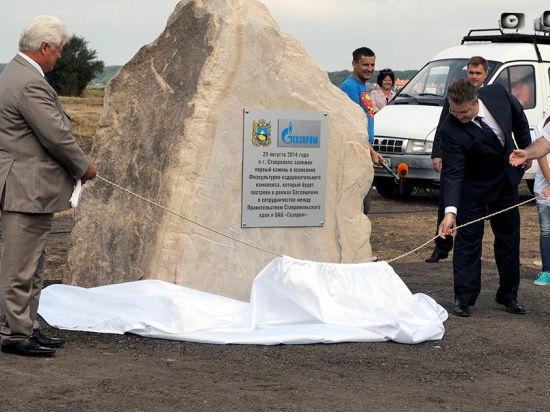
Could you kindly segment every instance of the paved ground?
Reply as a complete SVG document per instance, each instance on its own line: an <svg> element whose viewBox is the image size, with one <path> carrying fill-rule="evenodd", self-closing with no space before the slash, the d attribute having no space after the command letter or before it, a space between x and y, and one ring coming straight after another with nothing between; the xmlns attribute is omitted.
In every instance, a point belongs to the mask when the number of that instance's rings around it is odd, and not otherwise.
<svg viewBox="0 0 550 412"><path fill-rule="evenodd" d="M531 281L538 270L538 227L534 205L522 206L522 282L519 299L529 312L524 316L510 315L493 302L498 277L492 257L492 237L489 229L484 244L482 293L469 319L449 316L444 340L412 346L392 343L277 346L208 345L147 339L134 336L103 335L45 329L67 339L67 345L52 359L30 359L0 354L0 409L5 411L34 409L57 410L337 410L494 410L503 411L550 410L550 288L534 286ZM435 229L435 194L421 192L408 202L386 201L375 195L371 217L373 232L371 242L376 253L383 259L389 259L411 249L432 236ZM452 299L451 263L426 264L423 259L430 254L429 248L391 264L413 292L427 293L450 311ZM59 268L64 262L72 215L58 215L55 232L50 241L51 256L47 275L51 281L59 280Z"/></svg>

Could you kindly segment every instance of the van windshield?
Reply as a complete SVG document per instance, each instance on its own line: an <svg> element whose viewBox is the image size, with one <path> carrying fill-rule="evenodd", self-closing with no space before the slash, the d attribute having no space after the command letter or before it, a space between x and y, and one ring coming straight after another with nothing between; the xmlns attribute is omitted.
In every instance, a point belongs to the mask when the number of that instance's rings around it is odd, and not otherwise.
<svg viewBox="0 0 550 412"><path fill-rule="evenodd" d="M403 88L391 103L394 104L421 104L443 106L448 86L458 79L467 77L467 67L468 59L447 59L430 62L419 71ZM501 63L493 61L488 61L489 72L487 78L490 79L492 74Z"/></svg>

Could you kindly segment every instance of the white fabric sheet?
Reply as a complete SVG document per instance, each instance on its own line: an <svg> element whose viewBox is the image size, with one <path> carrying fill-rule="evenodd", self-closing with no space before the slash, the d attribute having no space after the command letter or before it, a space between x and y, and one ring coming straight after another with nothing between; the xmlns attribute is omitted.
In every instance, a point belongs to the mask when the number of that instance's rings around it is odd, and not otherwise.
<svg viewBox="0 0 550 412"><path fill-rule="evenodd" d="M413 295L387 262L356 264L330 264L299 260L288 257L279 257L270 262L257 276L253 283L250 303L199 291L156 280L146 280L86 289L72 286L52 285L43 290L38 313L51 325L63 329L122 334L128 332L147 337L220 344L301 344L320 343L393 341L412 344L442 338L445 330L443 323L447 318L447 312L430 297L420 293Z"/></svg>
<svg viewBox="0 0 550 412"><path fill-rule="evenodd" d="M72 208L77 208L78 204L79 204L82 188L82 184L80 179L79 179L75 181L73 192L69 201Z"/></svg>

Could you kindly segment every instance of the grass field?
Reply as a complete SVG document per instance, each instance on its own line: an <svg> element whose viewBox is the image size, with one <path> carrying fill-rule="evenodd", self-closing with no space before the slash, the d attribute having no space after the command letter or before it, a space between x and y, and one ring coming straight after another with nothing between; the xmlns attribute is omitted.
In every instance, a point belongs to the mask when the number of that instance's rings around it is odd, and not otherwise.
<svg viewBox="0 0 550 412"><path fill-rule="evenodd" d="M72 130L80 146L86 154L90 153L103 106L104 88L87 88L83 97L66 97L60 96L60 99L71 119ZM46 266L45 278L48 283L57 283L62 281L63 274L62 272L67 259L69 236L73 228L75 216L75 209L70 209L55 214L53 227L49 237L47 246L48 250L48 258Z"/></svg>
<svg viewBox="0 0 550 412"><path fill-rule="evenodd" d="M104 88L87 88L84 93L84 97L65 97L61 96L60 99L71 119L72 125L72 130L79 144L87 155L90 152L100 116L102 111L103 106Z"/></svg>

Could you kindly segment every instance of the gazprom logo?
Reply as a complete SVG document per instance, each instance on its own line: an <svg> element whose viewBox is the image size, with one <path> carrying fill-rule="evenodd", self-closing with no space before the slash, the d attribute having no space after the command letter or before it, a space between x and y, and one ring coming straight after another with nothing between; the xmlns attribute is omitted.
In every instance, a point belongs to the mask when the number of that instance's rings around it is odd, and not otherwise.
<svg viewBox="0 0 550 412"><path fill-rule="evenodd" d="M291 142L293 135L293 126L291 121L289 121L288 126L288 127L282 130L281 137L282 141L286 144L291 144Z"/></svg>
<svg viewBox="0 0 550 412"><path fill-rule="evenodd" d="M279 127L278 146L307 147L320 147L320 121L299 120L281 119L278 122Z"/></svg>

